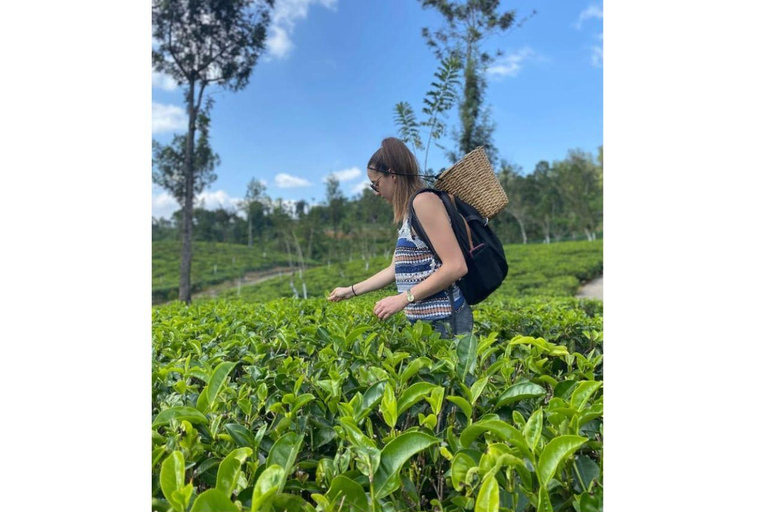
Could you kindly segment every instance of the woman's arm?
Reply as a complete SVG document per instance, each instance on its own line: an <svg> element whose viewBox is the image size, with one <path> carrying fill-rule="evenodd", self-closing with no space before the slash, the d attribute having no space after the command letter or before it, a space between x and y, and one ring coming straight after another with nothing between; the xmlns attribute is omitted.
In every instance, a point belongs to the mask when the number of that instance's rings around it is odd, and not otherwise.
<svg viewBox="0 0 768 512"><path fill-rule="evenodd" d="M390 284L395 281L395 266L393 257L392 263L387 267L365 280L348 287L339 287L333 290L328 298L331 301L336 301L345 300L353 297L359 295L380 289Z"/></svg>

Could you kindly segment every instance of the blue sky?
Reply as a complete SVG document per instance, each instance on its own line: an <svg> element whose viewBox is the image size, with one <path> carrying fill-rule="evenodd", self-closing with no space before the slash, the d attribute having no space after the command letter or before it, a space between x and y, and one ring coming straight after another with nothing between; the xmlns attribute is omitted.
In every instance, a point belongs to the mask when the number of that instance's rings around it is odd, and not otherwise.
<svg viewBox="0 0 768 512"><path fill-rule="evenodd" d="M212 111L211 144L221 158L217 180L200 196L207 208L231 207L241 198L251 177L266 183L268 196L291 201L304 199L314 204L323 201L326 177L335 173L346 196L353 197L366 185L365 163L384 137L398 135L392 112L397 102L408 101L418 113L438 63L421 36L422 26L438 29L443 19L433 10L423 10L417 0L277 0L267 43L268 49L255 67L248 87L240 92L212 91L216 103ZM522 166L529 173L539 160L561 160L572 147L595 153L603 141L602 3L568 0L502 2L504 8L516 8L519 20L537 11L523 26L487 40L485 50L501 49L504 53L488 71L487 101L496 125L494 140L500 157ZM181 88L175 87L166 77L152 73L152 137L165 144L176 133L183 133L186 125ZM153 185L152 216L167 217L179 207L167 193ZM450 163L433 144L427 166L438 169ZM447 117L448 128L459 126L456 107ZM448 135L439 142L450 147L454 144ZM423 165L424 152L416 152L417 159Z"/></svg>

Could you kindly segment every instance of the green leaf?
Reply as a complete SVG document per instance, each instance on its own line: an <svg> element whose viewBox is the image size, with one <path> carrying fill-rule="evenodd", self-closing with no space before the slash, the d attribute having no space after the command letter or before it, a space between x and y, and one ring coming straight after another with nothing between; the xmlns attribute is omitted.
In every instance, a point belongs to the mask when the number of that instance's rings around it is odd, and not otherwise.
<svg viewBox="0 0 768 512"><path fill-rule="evenodd" d="M472 419L472 407L468 401L461 397L452 395L445 398L448 400L457 405L461 410L464 414L467 419L470 420Z"/></svg>
<svg viewBox="0 0 768 512"><path fill-rule="evenodd" d="M461 491L464 484L465 478L467 473L470 468L477 466L477 463L467 453L459 452L453 458L451 466L451 477L452 485L456 491Z"/></svg>
<svg viewBox="0 0 768 512"><path fill-rule="evenodd" d="M277 465L271 465L266 468L258 478L253 490L251 512L269 512L273 500L278 491L278 487L285 481L286 474L284 469Z"/></svg>
<svg viewBox="0 0 768 512"><path fill-rule="evenodd" d="M565 459L569 457L589 439L578 436L566 435L557 437L548 443L543 450L539 459L537 467L537 473L541 488L546 489L549 482L556 473L558 465Z"/></svg>
<svg viewBox="0 0 768 512"><path fill-rule="evenodd" d="M216 488L220 491L228 498L232 495L237 484L238 477L241 472L240 467L253 452L251 448L243 447L231 451L223 460L219 466L217 474Z"/></svg>
<svg viewBox="0 0 768 512"><path fill-rule="evenodd" d="M372 409L373 409L382 397L387 383L386 379L378 382L369 388L365 393L355 415L355 420L358 422L368 415Z"/></svg>
<svg viewBox="0 0 768 512"><path fill-rule="evenodd" d="M554 388L553 396L559 398L566 400L571 396L571 394L578 384L578 381L572 380L567 380L559 382Z"/></svg>
<svg viewBox="0 0 768 512"><path fill-rule="evenodd" d="M529 447L530 447L531 451L535 453L540 439L543 427L543 409L538 409L532 413L523 429L523 434Z"/></svg>
<svg viewBox="0 0 768 512"><path fill-rule="evenodd" d="M471 425L462 432L460 438L460 442L464 448L469 448L472 442L479 436L486 432L490 432L503 440L508 442L521 449L525 455L531 456L530 450L524 437L519 431L509 424L500 420L482 420Z"/></svg>
<svg viewBox="0 0 768 512"><path fill-rule="evenodd" d="M411 361L402 373L399 378L400 385L404 385L414 375L422 368L431 364L432 361L426 357L420 357L412 361Z"/></svg>
<svg viewBox="0 0 768 512"><path fill-rule="evenodd" d="M398 416L397 411L397 401L395 397L394 391L391 385L387 383L385 387L381 402L380 403L380 411L386 423L390 428L394 428L396 424Z"/></svg>
<svg viewBox="0 0 768 512"><path fill-rule="evenodd" d="M229 499L228 495L218 489L209 489L198 496L193 505L190 512L239 512L238 507Z"/></svg>
<svg viewBox="0 0 768 512"><path fill-rule="evenodd" d="M397 413L398 417L416 403L424 398L431 393L431 390L438 386L425 382L418 382L406 389L398 401Z"/></svg>
<svg viewBox="0 0 768 512"><path fill-rule="evenodd" d="M230 372L236 365L236 363L230 362L221 362L214 370L207 387L207 397L209 404L213 403L218 396Z"/></svg>
<svg viewBox="0 0 768 512"><path fill-rule="evenodd" d="M310 393L306 393L297 397L295 402L291 406L291 413L295 413L305 405L315 399L314 395Z"/></svg>
<svg viewBox="0 0 768 512"><path fill-rule="evenodd" d="M303 436L293 432L289 432L281 437L274 444L270 450L265 464L269 467L276 465L284 469L284 477L278 486L277 493L282 492L285 482L285 478L290 474L303 442Z"/></svg>
<svg viewBox="0 0 768 512"><path fill-rule="evenodd" d="M254 439L253 435L249 429L242 425L234 423L229 423L224 426L225 430L231 435L236 444L240 447L254 448Z"/></svg>
<svg viewBox="0 0 768 512"><path fill-rule="evenodd" d="M483 377L475 382L471 387L470 392L471 400L471 404L474 405L486 386L488 381L488 377Z"/></svg>
<svg viewBox="0 0 768 512"><path fill-rule="evenodd" d="M374 499L381 499L397 489L399 485L399 472L404 463L417 453L439 442L439 439L420 432L406 432L388 443L381 451L381 459L379 467L374 477Z"/></svg>
<svg viewBox="0 0 768 512"><path fill-rule="evenodd" d="M167 424L172 420L186 420L192 423L208 423L208 418L197 410L191 407L173 407L160 412L151 425L154 427Z"/></svg>
<svg viewBox="0 0 768 512"><path fill-rule="evenodd" d="M160 473L160 484L162 492L166 499L175 510L182 512L186 509L186 504L178 502L175 498L174 493L182 489L184 485L184 458L182 452L178 451L174 451L162 462Z"/></svg>
<svg viewBox="0 0 768 512"><path fill-rule="evenodd" d="M290 512L316 512L313 506L301 497L295 495L284 493L280 493L275 496L272 505L272 507L275 512L281 512L285 511Z"/></svg>
<svg viewBox="0 0 768 512"><path fill-rule="evenodd" d="M460 382L464 383L467 376L473 373L476 364L478 344L477 339L473 334L468 334L461 337L460 338L456 349L458 358L457 371Z"/></svg>
<svg viewBox="0 0 768 512"><path fill-rule="evenodd" d="M602 383L597 381L585 381L580 383L571 396L571 406L579 411L580 411L586 406L587 402L592 395L594 393L601 387Z"/></svg>
<svg viewBox="0 0 768 512"><path fill-rule="evenodd" d="M536 510L538 512L553 512L553 508L550 500L548 490L543 486L539 488L538 496L538 500Z"/></svg>
<svg viewBox="0 0 768 512"><path fill-rule="evenodd" d="M593 480L598 480L600 475L600 467L591 458L585 455L579 455L575 457L574 468L576 473L575 477L576 483L581 491L588 491L590 484Z"/></svg>
<svg viewBox="0 0 768 512"><path fill-rule="evenodd" d="M337 511L342 499L343 499L343 511L366 512L369 508L367 496L362 486L358 483L343 475L339 475L334 478L328 491L324 496L331 504L331 510Z"/></svg>
<svg viewBox="0 0 768 512"><path fill-rule="evenodd" d="M496 408L524 399L546 395L546 390L540 385L530 382L519 382L514 384L503 393L499 397L496 404Z"/></svg>
<svg viewBox="0 0 768 512"><path fill-rule="evenodd" d="M477 512L499 512L499 487L494 472L484 478L476 499L474 511Z"/></svg>

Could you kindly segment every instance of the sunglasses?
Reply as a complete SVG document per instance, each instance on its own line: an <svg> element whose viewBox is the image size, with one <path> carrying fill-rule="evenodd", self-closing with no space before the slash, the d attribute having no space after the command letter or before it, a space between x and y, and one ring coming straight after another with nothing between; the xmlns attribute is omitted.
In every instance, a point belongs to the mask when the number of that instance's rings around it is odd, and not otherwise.
<svg viewBox="0 0 768 512"><path fill-rule="evenodd" d="M369 185L372 190L377 193L379 192L378 183L384 176L385 175L383 175L378 178L378 179L371 183Z"/></svg>

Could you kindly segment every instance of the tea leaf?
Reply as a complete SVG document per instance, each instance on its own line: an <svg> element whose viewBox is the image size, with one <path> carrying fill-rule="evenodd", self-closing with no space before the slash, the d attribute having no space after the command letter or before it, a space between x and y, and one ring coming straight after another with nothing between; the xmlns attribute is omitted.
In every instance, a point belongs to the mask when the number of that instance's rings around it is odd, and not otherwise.
<svg viewBox="0 0 768 512"><path fill-rule="evenodd" d="M424 398L431 393L431 391L437 386L426 382L418 382L406 389L398 401L397 413L398 417L416 403Z"/></svg>
<svg viewBox="0 0 768 512"><path fill-rule="evenodd" d="M196 409L189 407L172 407L159 413L151 425L154 427L167 424L172 420L185 420L191 423L207 423L208 419Z"/></svg>
<svg viewBox="0 0 768 512"><path fill-rule="evenodd" d="M538 409L533 413L532 413L523 429L523 434L532 452L536 452L539 440L541 436L543 425L543 409Z"/></svg>
<svg viewBox="0 0 768 512"><path fill-rule="evenodd" d="M368 509L368 499L366 494L361 485L347 477L342 475L339 475L334 478L328 491L324 497L330 502L331 506L330 510L338 510L339 504L343 498L343 510L349 510L353 512L366 512Z"/></svg>
<svg viewBox="0 0 768 512"><path fill-rule="evenodd" d="M548 443L544 448L539 459L537 467L537 474L539 478L539 483L542 488L546 489L548 483L556 473L558 465L565 459L571 456L582 445L589 439L578 436L566 435L557 437Z"/></svg>
<svg viewBox="0 0 768 512"><path fill-rule="evenodd" d="M477 465L475 461L467 453L459 452L454 457L451 466L451 478L452 484L455 490L460 491L463 487L466 475L469 469Z"/></svg>
<svg viewBox="0 0 768 512"><path fill-rule="evenodd" d="M374 477L374 499L381 499L393 492L399 487L399 472L405 462L417 453L439 442L439 439L420 432L407 432L390 441L382 450L379 468Z"/></svg>
<svg viewBox="0 0 768 512"><path fill-rule="evenodd" d="M238 507L229 500L228 495L216 488L205 491L199 495L193 504L190 512L239 512Z"/></svg>
<svg viewBox="0 0 768 512"><path fill-rule="evenodd" d="M486 432L491 432L503 440L511 443L521 449L523 453L530 456L530 451L526 441L522 434L516 429L504 421L498 420L482 420L471 425L464 430L460 436L460 441L463 447L469 448L474 439Z"/></svg>
<svg viewBox="0 0 768 512"><path fill-rule="evenodd" d="M452 395L445 398L457 405L461 410L467 419L470 420L472 419L472 407L468 401L461 397Z"/></svg>
<svg viewBox="0 0 768 512"><path fill-rule="evenodd" d="M303 436L293 432L289 432L278 439L270 450L265 464L269 467L275 465L284 469L284 477L279 483L277 492L281 492L285 483L285 479L291 472L292 467L301 448L303 440Z"/></svg>
<svg viewBox="0 0 768 512"><path fill-rule="evenodd" d="M244 447L236 449L229 453L223 460L219 466L216 483L216 489L220 490L225 496L228 499L234 491L236 486L239 474L241 473L240 468L243 463L253 452L251 448Z"/></svg>
<svg viewBox="0 0 768 512"><path fill-rule="evenodd" d="M476 364L478 345L477 338L472 334L461 336L456 349L458 358L457 373L460 382L464 383L468 375L473 373Z"/></svg>
<svg viewBox="0 0 768 512"><path fill-rule="evenodd" d="M595 381L585 381L580 383L571 396L571 406L580 411L585 407L587 402L592 395L594 393L601 387L602 383Z"/></svg>
<svg viewBox="0 0 768 512"><path fill-rule="evenodd" d="M283 468L277 465L271 465L265 469L259 477L254 487L252 498L251 512L269 512L274 498L278 490L278 488L285 479L285 472Z"/></svg>
<svg viewBox="0 0 768 512"><path fill-rule="evenodd" d="M499 487L494 473L489 473L484 479L477 496L474 511L477 512L499 512Z"/></svg>
<svg viewBox="0 0 768 512"><path fill-rule="evenodd" d="M530 382L519 382L514 384L503 393L499 397L496 404L496 408L498 408L523 399L542 396L546 394L546 390L540 385Z"/></svg>
<svg viewBox="0 0 768 512"><path fill-rule="evenodd" d="M174 509L183 512L186 508L186 504L176 500L174 493L182 488L184 484L184 455L179 451L174 451L165 459L161 466L160 475L160 484L163 494Z"/></svg>

